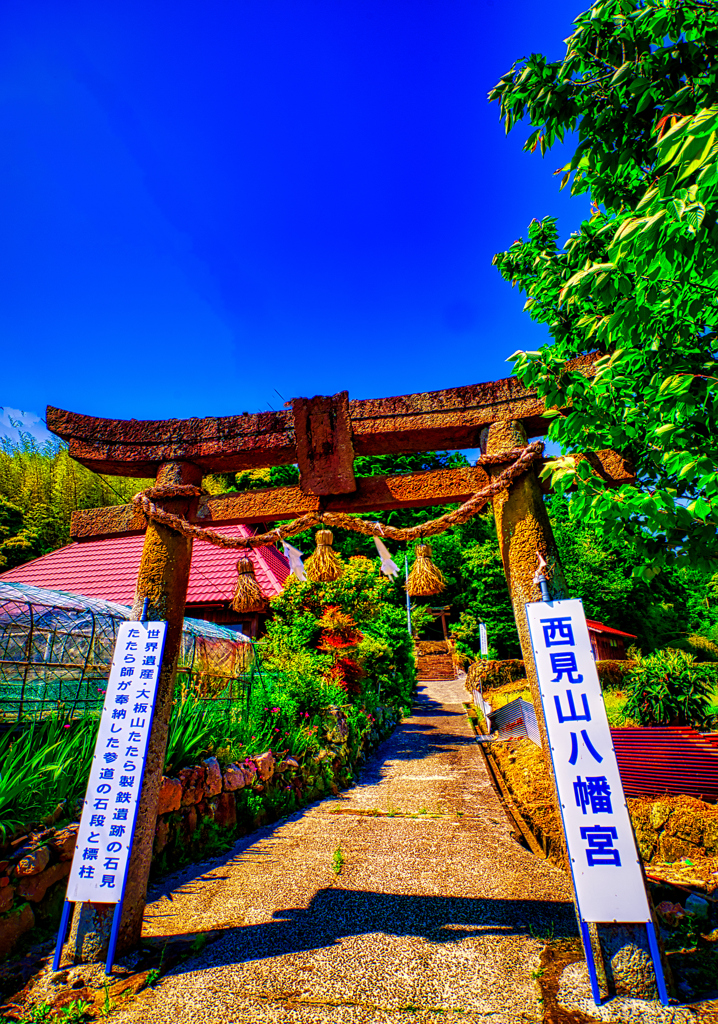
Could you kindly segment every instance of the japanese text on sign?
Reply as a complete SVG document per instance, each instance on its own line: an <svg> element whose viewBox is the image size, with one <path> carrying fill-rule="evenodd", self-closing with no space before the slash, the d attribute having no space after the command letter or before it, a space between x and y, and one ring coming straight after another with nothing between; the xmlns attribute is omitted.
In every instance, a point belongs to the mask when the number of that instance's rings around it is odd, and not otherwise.
<svg viewBox="0 0 718 1024"><path fill-rule="evenodd" d="M67 894L69 901L117 903L122 897L139 798L166 630L165 622L125 622L120 625L100 723Z"/></svg>
<svg viewBox="0 0 718 1024"><path fill-rule="evenodd" d="M544 715L579 910L584 922L648 922L650 915L639 862L581 600L527 603L526 610Z"/></svg>

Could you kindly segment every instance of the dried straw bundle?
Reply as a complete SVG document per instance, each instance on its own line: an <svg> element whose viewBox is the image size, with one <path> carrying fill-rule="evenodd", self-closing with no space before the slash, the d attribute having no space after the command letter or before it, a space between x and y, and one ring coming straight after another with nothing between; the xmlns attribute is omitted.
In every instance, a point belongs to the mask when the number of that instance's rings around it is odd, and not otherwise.
<svg viewBox="0 0 718 1024"><path fill-rule="evenodd" d="M267 610L267 602L263 595L255 576L253 561L249 558L240 558L237 562L238 578L233 599L231 603L232 608L238 613L255 612L262 612Z"/></svg>
<svg viewBox="0 0 718 1024"><path fill-rule="evenodd" d="M332 548L333 534L331 530L319 530L316 534L316 550L307 560L305 564L305 572L308 579L314 582L328 582L336 580L343 575L344 567L339 556Z"/></svg>
<svg viewBox="0 0 718 1024"><path fill-rule="evenodd" d="M437 594L445 589L445 581L441 572L432 560L432 550L429 544L417 545L415 553L415 561L409 574L405 588L410 596L429 596Z"/></svg>

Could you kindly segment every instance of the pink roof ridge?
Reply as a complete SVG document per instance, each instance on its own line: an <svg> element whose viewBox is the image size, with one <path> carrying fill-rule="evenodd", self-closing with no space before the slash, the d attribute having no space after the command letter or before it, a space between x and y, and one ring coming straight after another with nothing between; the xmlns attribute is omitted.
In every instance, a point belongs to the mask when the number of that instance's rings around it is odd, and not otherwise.
<svg viewBox="0 0 718 1024"><path fill-rule="evenodd" d="M55 551L0 574L0 580L56 589L88 597L97 597L123 604L131 604L134 598L136 581L145 534L133 534L71 543ZM236 563L239 557L250 557L254 565L256 578L265 597L270 598L281 593L289 571L288 559L273 546L251 549L224 548L198 540L193 546L187 604L214 604L231 602L237 579ZM215 526L216 532L231 536L249 537L253 532L250 527L240 524L231 526Z"/></svg>
<svg viewBox="0 0 718 1024"><path fill-rule="evenodd" d="M633 639L637 639L637 635L628 633L609 626L596 620L591 620L587 618L586 621L588 628L596 632L605 632L611 634L627 637Z"/></svg>

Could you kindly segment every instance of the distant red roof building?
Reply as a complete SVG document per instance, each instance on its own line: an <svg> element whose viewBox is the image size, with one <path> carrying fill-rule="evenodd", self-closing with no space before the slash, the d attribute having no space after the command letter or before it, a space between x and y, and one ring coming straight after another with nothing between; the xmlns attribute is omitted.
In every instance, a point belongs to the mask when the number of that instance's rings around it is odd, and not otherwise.
<svg viewBox="0 0 718 1024"><path fill-rule="evenodd" d="M76 542L1 574L0 580L59 590L87 597L95 597L127 605L132 604L144 538L143 533L120 537L112 537ZM256 578L265 597L270 598L281 593L289 571L288 560L273 546L240 550L220 547L196 540L193 547L186 611L187 616L205 619L226 625L241 626L247 635L256 635L259 625L259 616L236 614L230 606L237 579L236 563L239 557L250 557L254 565ZM246 537L251 535L251 529L243 525L213 527L218 533Z"/></svg>
<svg viewBox="0 0 718 1024"><path fill-rule="evenodd" d="M637 635L624 632L594 620L586 619L595 660L626 660L626 640L637 640Z"/></svg>

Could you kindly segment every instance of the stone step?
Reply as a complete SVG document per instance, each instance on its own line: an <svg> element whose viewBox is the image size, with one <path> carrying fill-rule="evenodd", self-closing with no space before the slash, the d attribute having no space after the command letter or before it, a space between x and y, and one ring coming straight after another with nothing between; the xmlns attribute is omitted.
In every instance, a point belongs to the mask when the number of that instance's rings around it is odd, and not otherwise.
<svg viewBox="0 0 718 1024"><path fill-rule="evenodd" d="M436 654L434 655L420 655L417 659L417 677L420 680L437 679L452 679L456 678L456 671L452 657L448 654Z"/></svg>

